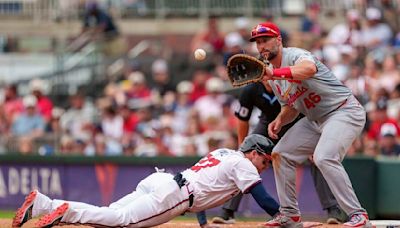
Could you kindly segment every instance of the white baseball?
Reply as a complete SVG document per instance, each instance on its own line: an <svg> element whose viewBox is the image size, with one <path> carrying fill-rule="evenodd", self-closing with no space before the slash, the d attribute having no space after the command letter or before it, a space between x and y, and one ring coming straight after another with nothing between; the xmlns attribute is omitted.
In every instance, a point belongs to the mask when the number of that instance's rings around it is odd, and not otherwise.
<svg viewBox="0 0 400 228"><path fill-rule="evenodd" d="M205 59L206 57L206 53L204 49L196 49L194 53L194 55L195 59L200 61Z"/></svg>

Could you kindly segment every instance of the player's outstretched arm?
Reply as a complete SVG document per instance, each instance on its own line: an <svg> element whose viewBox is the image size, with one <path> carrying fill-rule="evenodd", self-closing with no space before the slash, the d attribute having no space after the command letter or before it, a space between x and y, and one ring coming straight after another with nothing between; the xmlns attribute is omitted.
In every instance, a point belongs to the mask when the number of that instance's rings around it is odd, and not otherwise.
<svg viewBox="0 0 400 228"><path fill-rule="evenodd" d="M317 72L317 68L314 62L306 60L303 60L290 67L293 79L298 80L303 80L308 79L314 76Z"/></svg>
<svg viewBox="0 0 400 228"><path fill-rule="evenodd" d="M262 208L272 217L279 212L279 205L274 198L271 197L266 191L264 187L260 181L258 184L254 185L254 187L249 191L250 193L261 208Z"/></svg>
<svg viewBox="0 0 400 228"><path fill-rule="evenodd" d="M270 79L277 80L305 80L310 78L314 76L317 72L317 68L314 62L308 60L304 60L299 62L292 66L289 66L281 68L271 69L267 68L264 75L263 80L272 80Z"/></svg>

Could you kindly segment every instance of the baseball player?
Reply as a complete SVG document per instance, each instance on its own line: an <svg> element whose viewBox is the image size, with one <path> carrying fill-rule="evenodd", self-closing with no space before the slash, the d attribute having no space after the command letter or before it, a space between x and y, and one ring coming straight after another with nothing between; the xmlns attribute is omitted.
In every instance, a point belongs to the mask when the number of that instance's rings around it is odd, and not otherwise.
<svg viewBox="0 0 400 228"><path fill-rule="evenodd" d="M238 141L240 145L249 132L249 120L252 114L253 107L256 107L261 110L261 114L259 117L259 121L252 133L256 134L260 134L268 137L267 126L276 118L280 111L281 107L268 82L265 81L261 82L253 83L244 87L239 98L239 104L235 111L235 115L238 119ZM314 180L315 187L317 191L320 201L324 210L328 212L327 224L337 224L345 221L347 216L341 211L335 198L334 197L321 173L315 165L311 165L311 169ZM222 209L222 215L219 217L214 217L212 220L213 223L231 224L235 222L234 217L234 213L238 208L243 194L239 194L225 203ZM282 137L287 130L297 121L305 116L299 115L292 123L285 125L279 133L279 137ZM279 139L268 138L276 144L279 140Z"/></svg>
<svg viewBox="0 0 400 228"><path fill-rule="evenodd" d="M99 225L115 227L146 227L155 226L166 222L186 212L197 212L220 205L240 192L245 193L251 193L257 202L269 215L274 216L279 213L279 206L275 200L267 194L261 182L260 173L269 167L271 159L270 153L274 144L262 135L253 134L248 136L241 145L238 151L226 149L218 149L210 153L189 169L175 175L159 172L150 175L139 183L136 190L106 207L99 207L83 203L59 200L52 200L36 190L32 191L18 210L13 220L12 227L19 227L31 218L45 214L36 224L36 227L49 227L58 223L73 223Z"/></svg>
<svg viewBox="0 0 400 228"><path fill-rule="evenodd" d="M305 116L290 128L274 148L272 158L277 190L280 203L280 213L273 219L265 224L266 227L302 227L300 212L296 198L295 177L295 170L297 165L303 163L312 154L314 162L323 175L340 206L349 217L349 221L343 224L346 227L371 227L366 210L362 208L353 189L349 178L341 163L353 141L362 132L366 119L366 114L364 109L353 95L350 90L339 81L326 66L308 51L298 48L283 48L279 28L271 22L259 23L252 31L250 41L256 43L257 49L261 56L272 64L273 69L267 67L263 80L268 80L282 107L280 113L268 126L268 135L276 140L283 126L291 122L301 113Z"/></svg>

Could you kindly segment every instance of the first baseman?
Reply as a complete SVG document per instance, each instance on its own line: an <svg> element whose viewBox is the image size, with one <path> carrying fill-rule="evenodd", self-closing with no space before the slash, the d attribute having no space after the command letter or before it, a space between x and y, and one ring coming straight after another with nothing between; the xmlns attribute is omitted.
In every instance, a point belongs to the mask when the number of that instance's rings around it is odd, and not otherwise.
<svg viewBox="0 0 400 228"><path fill-rule="evenodd" d="M366 119L366 114L364 109L353 95L350 90L339 81L326 66L308 51L295 47L282 48L282 40L278 26L269 22L259 24L252 30L250 41L256 43L257 49L261 56L273 65L273 70L267 67L263 80L268 80L282 107L280 113L268 126L268 134L273 138L278 138L278 134L283 126L291 122L301 113L306 116L289 129L273 150L273 165L280 204L280 214L264 225L268 227L302 227L301 216L296 196L295 178L296 166L304 162L312 155L315 163L323 175L340 206L349 217L349 221L343 224L346 227L372 227L365 209L361 207L348 176L341 162L345 156L348 149L363 129Z"/></svg>

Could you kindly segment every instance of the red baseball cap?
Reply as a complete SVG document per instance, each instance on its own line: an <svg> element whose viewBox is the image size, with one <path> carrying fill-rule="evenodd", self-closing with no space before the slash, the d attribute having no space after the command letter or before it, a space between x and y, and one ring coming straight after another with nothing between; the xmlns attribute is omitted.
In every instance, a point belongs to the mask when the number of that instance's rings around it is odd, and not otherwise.
<svg viewBox="0 0 400 228"><path fill-rule="evenodd" d="M256 37L261 37L265 36L270 37L275 37L280 36L280 31L279 27L275 24L271 22L263 22L265 23L261 23L254 27L251 32L251 36L249 40L250 42L254 42Z"/></svg>

